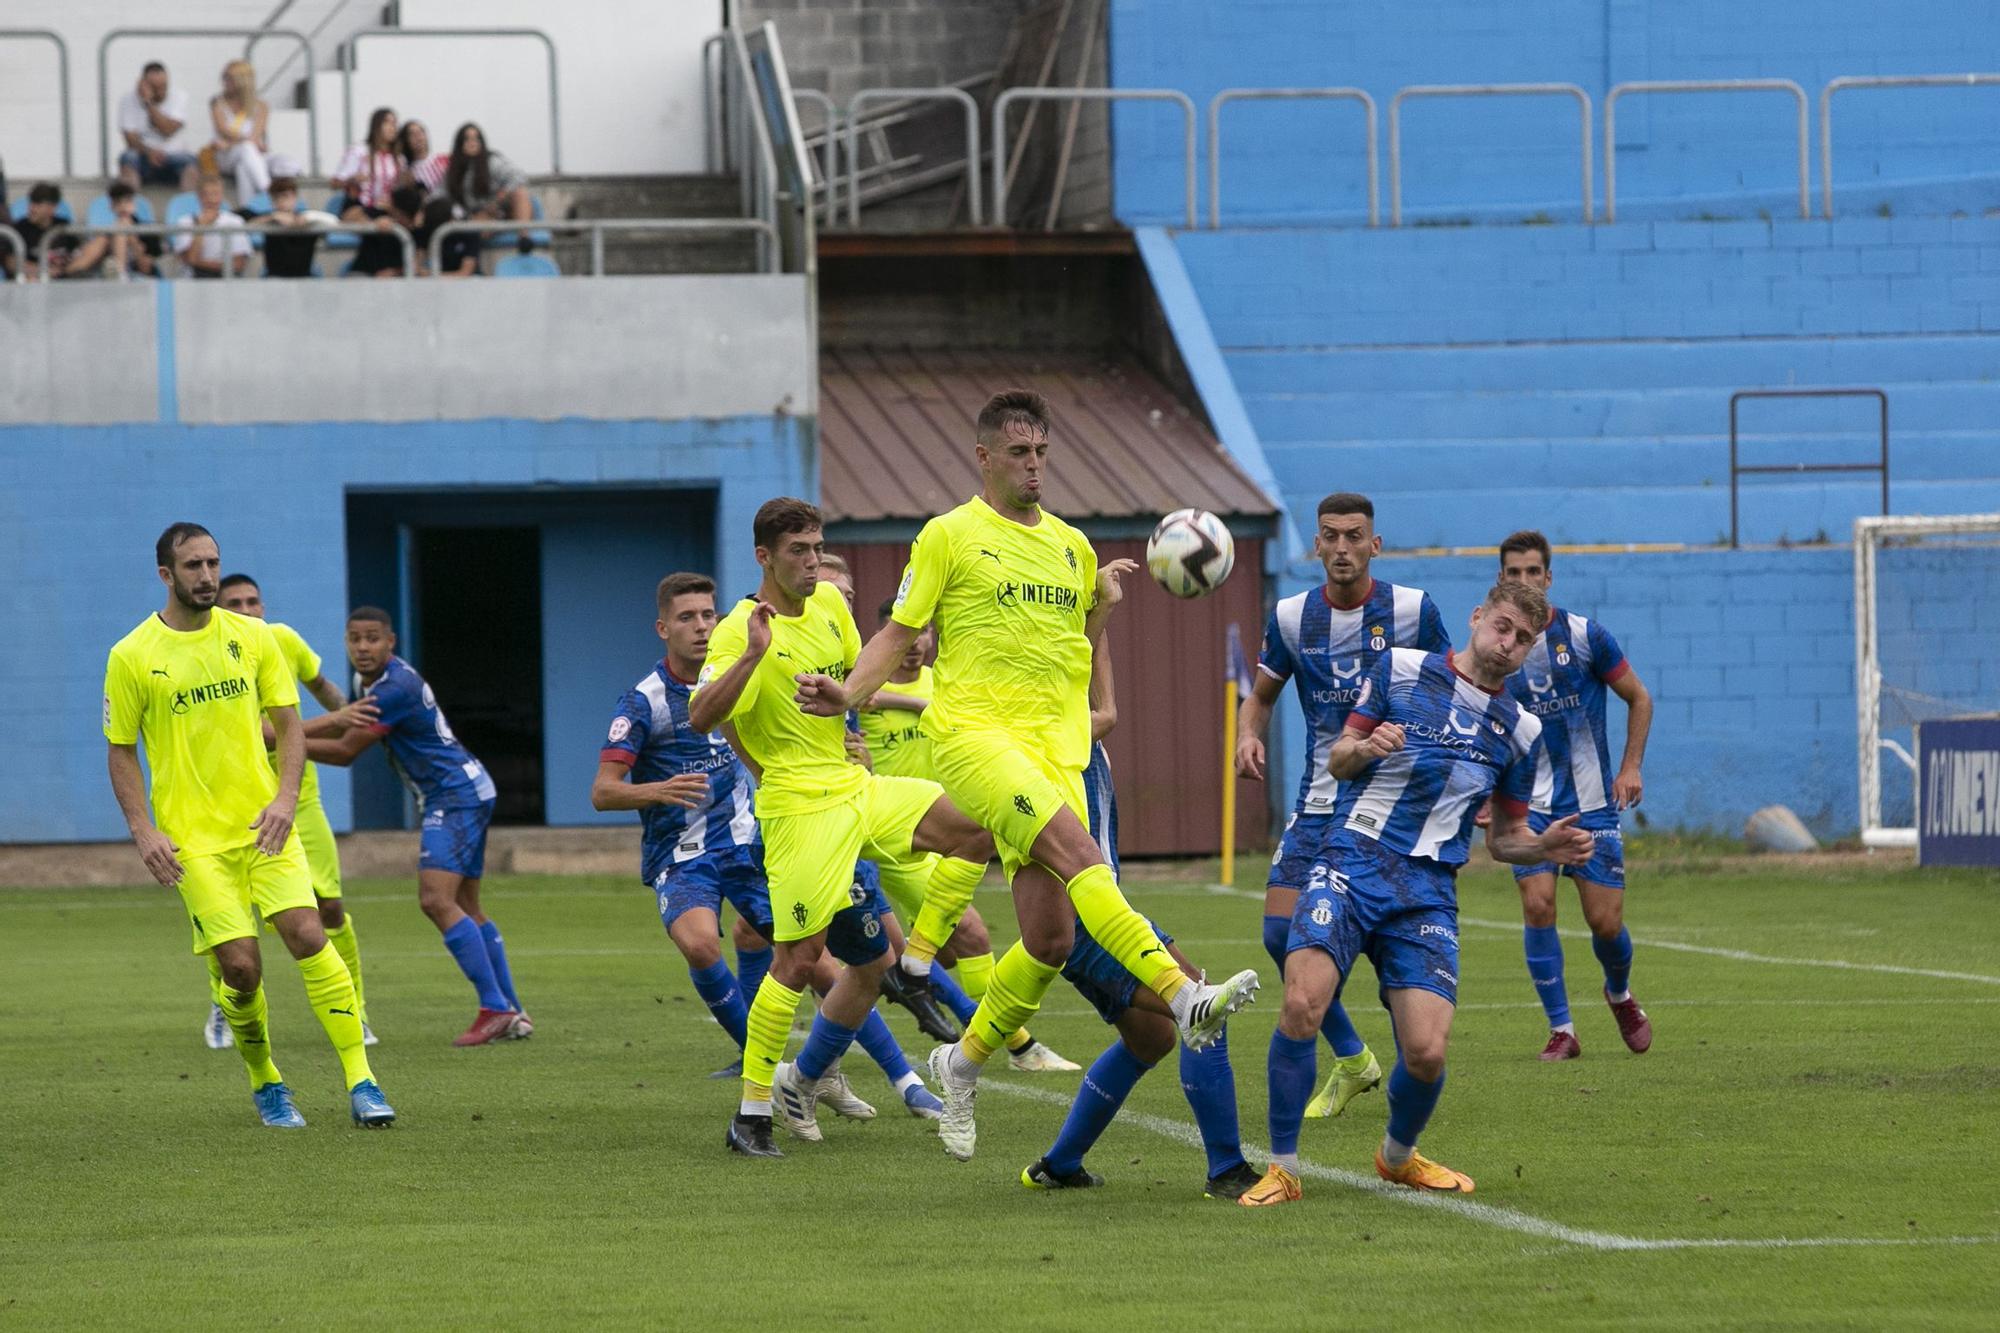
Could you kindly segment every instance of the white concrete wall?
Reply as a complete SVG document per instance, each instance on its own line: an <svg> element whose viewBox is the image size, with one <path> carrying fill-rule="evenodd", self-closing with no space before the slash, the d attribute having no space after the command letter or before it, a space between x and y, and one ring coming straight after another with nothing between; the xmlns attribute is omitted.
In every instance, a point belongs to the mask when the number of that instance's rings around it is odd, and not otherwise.
<svg viewBox="0 0 2000 1333"><path fill-rule="evenodd" d="M701 169L700 43L721 25L721 0L480 0L403 0L404 27L526 26L546 30L556 43L563 118L563 166L568 173L691 173ZM468 39L365 41L355 79L355 119L363 126L368 108L385 103L425 121L438 141L468 118L488 127L493 141L533 174L551 170L544 57L532 40ZM3 0L0 27L53 28L69 42L75 170L89 176L99 171L101 125L96 59L98 41L112 28L256 27L276 8L276 0ZM55 175L62 167L55 53L49 43L0 41L0 151L10 183ZM131 87L146 60L161 59L190 98L191 132L205 142L205 108L224 63L243 54L242 39L120 39L109 48L110 103ZM330 171L344 142L339 75L325 72L317 78L323 168ZM273 149L305 157L305 113L287 111L292 74L274 89ZM328 29L316 57L330 68L333 40L376 25L377 0L354 0ZM301 0L284 22L308 28L329 11L333 0ZM253 56L261 71L277 68L289 44L269 38Z"/></svg>

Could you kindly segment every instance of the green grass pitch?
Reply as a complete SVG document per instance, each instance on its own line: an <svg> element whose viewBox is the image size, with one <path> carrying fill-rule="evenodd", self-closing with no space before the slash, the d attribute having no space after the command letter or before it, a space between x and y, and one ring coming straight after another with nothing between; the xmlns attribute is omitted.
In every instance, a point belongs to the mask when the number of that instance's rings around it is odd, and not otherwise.
<svg viewBox="0 0 2000 1333"><path fill-rule="evenodd" d="M350 1128L334 1062L280 946L265 937L276 1054L312 1126L290 1135L257 1126L238 1057L200 1045L207 994L176 896L158 888L0 891L0 1325L23 1328L113 1325L835 1327L1168 1328L1506 1326L1982 1327L2000 1319L2000 876L1914 872L1850 858L1796 866L1718 860L1638 863L1631 874L1636 990L1657 1024L1653 1051L1629 1056L1595 990L1597 973L1572 896L1562 909L1582 1061L1538 1064L1544 1025L1525 974L1512 883L1488 867L1462 881L1463 985L1448 1088L1423 1147L1480 1182L1469 1205L1378 1188L1369 1166L1386 1108L1371 1094L1338 1120L1307 1122L1304 1203L1254 1212L1202 1199L1203 1165L1171 1064L1147 1078L1089 1161L1110 1183L1091 1194L1034 1194L1016 1177L1051 1141L1078 1076L995 1074L981 1098L978 1159L951 1163L926 1124L907 1118L859 1050L845 1068L883 1114L870 1124L823 1120L827 1138L772 1164L731 1158L721 1146L736 1087L702 1078L734 1053L697 1001L643 887L625 880L498 878L486 889L539 1033L530 1041L462 1052L448 1046L474 1006L405 881L360 881L349 888L366 962L376 1069L401 1118L383 1134ZM1210 890L1199 867L1131 868L1130 894L1211 970L1260 966L1268 988L1230 1032L1246 1143L1263 1142L1265 1050L1277 1003L1253 895ZM1084 1064L1106 1045L1109 1031L1060 983L1035 1031ZM1386 1052L1388 1029L1365 964L1349 996L1365 1037ZM899 1010L889 1021L918 1064L927 1046ZM996 928L1011 914L990 885L979 901Z"/></svg>

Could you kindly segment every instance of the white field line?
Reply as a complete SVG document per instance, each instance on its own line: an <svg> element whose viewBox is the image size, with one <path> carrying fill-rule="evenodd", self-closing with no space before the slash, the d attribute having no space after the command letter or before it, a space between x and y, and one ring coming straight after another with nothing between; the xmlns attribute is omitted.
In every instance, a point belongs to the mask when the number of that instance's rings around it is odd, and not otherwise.
<svg viewBox="0 0 2000 1333"><path fill-rule="evenodd" d="M1489 1227L1598 1251L1660 1251L1702 1249L1783 1249L1985 1245L2000 1243L2000 1235L1913 1237L1644 1238L1569 1226L1511 1208L1456 1196L1416 1191L1384 1182L1376 1177L1301 1159L1301 1174L1312 1179L1326 1181L1400 1205L1438 1210ZM1194 1148L1202 1147L1198 1130L1189 1123L1143 1113L1121 1111L1117 1123L1131 1125ZM1005 1080L981 1080L984 1089L1054 1106L1069 1106L1070 1096ZM1268 1158L1266 1148L1245 1142L1246 1154Z"/></svg>

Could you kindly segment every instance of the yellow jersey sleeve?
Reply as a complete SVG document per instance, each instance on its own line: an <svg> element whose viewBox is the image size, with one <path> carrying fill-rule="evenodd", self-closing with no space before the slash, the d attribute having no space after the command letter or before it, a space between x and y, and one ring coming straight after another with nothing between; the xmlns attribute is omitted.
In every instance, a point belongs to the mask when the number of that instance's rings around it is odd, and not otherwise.
<svg viewBox="0 0 2000 1333"><path fill-rule="evenodd" d="M256 679L259 707L265 709L298 705L299 699L296 680L276 637L265 623L245 617L243 626L247 637L251 639L256 657Z"/></svg>
<svg viewBox="0 0 2000 1333"><path fill-rule="evenodd" d="M120 745L135 745L140 738L145 698L141 680L130 661L115 646L108 657L104 689L103 729L108 742Z"/></svg>
<svg viewBox="0 0 2000 1333"><path fill-rule="evenodd" d="M695 687L690 693L690 702L711 682L725 673L741 659L747 650L747 629L749 612L757 603L747 599L739 604L716 627L711 634L706 657ZM752 672L734 707L724 721L740 717L754 706L760 686L760 672Z"/></svg>
<svg viewBox="0 0 2000 1333"><path fill-rule="evenodd" d="M912 545L910 560L903 577L892 612L892 620L906 627L920 629L935 618L949 576L954 542L945 518L939 517L928 521Z"/></svg>
<svg viewBox="0 0 2000 1333"><path fill-rule="evenodd" d="M285 623L270 623L268 627L284 658L286 665L297 683L302 685L320 677L323 669L322 659L295 629Z"/></svg>

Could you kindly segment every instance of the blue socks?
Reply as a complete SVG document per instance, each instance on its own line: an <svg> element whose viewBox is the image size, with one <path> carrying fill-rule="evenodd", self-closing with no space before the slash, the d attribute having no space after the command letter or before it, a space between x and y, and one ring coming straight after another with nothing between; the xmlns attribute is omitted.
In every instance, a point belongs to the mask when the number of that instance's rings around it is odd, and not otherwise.
<svg viewBox="0 0 2000 1333"><path fill-rule="evenodd" d="M1194 1114L1206 1150L1210 1180L1246 1160L1241 1152L1236 1091L1225 1030L1221 1038L1201 1051L1192 1051L1183 1043L1178 1056L1181 1087Z"/></svg>
<svg viewBox="0 0 2000 1333"><path fill-rule="evenodd" d="M1445 1080L1443 1071L1435 1083L1425 1083L1408 1072L1400 1056L1387 1081L1387 1095L1389 1106L1388 1137L1396 1143L1414 1148L1439 1099Z"/></svg>
<svg viewBox="0 0 2000 1333"><path fill-rule="evenodd" d="M872 1009L858 1030L855 1040L883 1071L893 1085L898 1083L907 1075L913 1072L905 1054L880 1013Z"/></svg>
<svg viewBox="0 0 2000 1333"><path fill-rule="evenodd" d="M719 960L703 969L689 968L689 974L697 992L716 1019L740 1049L746 1043L748 1008L744 990L740 988L725 964Z"/></svg>
<svg viewBox="0 0 2000 1333"><path fill-rule="evenodd" d="M1604 969L1606 994L1614 996L1624 995L1628 990L1633 953L1633 946L1629 931L1622 927L1615 938L1608 940L1593 935L1592 942L1594 953Z"/></svg>
<svg viewBox="0 0 2000 1333"><path fill-rule="evenodd" d="M487 946L479 925L468 916L464 916L443 934L444 943L477 993L480 1007L490 1010L505 1011L514 1007L497 981Z"/></svg>
<svg viewBox="0 0 2000 1333"><path fill-rule="evenodd" d="M1268 1071L1268 1113L1271 1150L1275 1157L1296 1159L1298 1139L1306 1105L1311 1095L1317 1074L1315 1041L1311 1038L1293 1039L1274 1028L1269 1050Z"/></svg>
<svg viewBox="0 0 2000 1333"><path fill-rule="evenodd" d="M931 987L934 995L954 1013L963 1027L969 1025L978 1006L945 968L934 966L930 974Z"/></svg>
<svg viewBox="0 0 2000 1333"><path fill-rule="evenodd" d="M812 1082L823 1076L853 1042L858 1029L845 1027L830 1019L822 1012L816 1015L808 1039L795 1064L801 1078Z"/></svg>
<svg viewBox="0 0 2000 1333"><path fill-rule="evenodd" d="M1081 1169L1084 1156L1106 1129L1141 1076L1150 1068L1136 1057L1120 1039L1107 1048L1088 1069L1053 1147L1045 1157L1052 1172L1067 1175Z"/></svg>
<svg viewBox="0 0 2000 1333"><path fill-rule="evenodd" d="M743 995L754 998L771 964L773 955L773 949L767 945L757 950L737 950L736 956L738 965L737 974Z"/></svg>
<svg viewBox="0 0 2000 1333"><path fill-rule="evenodd" d="M1572 1022L1565 986L1563 949L1556 927L1525 926L1523 933L1525 954L1528 970L1552 1030Z"/></svg>
<svg viewBox="0 0 2000 1333"><path fill-rule="evenodd" d="M1345 1059L1360 1054L1365 1048L1365 1044L1352 1024L1339 999L1335 998L1330 1004L1323 1019L1321 1028L1336 1057ZM1282 981L1290 924L1288 917L1267 914L1263 919L1263 939L1267 951L1277 965Z"/></svg>
<svg viewBox="0 0 2000 1333"><path fill-rule="evenodd" d="M479 927L497 985L508 1001L508 1007L517 1010L522 1009L513 981L501 933L497 924L489 919Z"/></svg>

